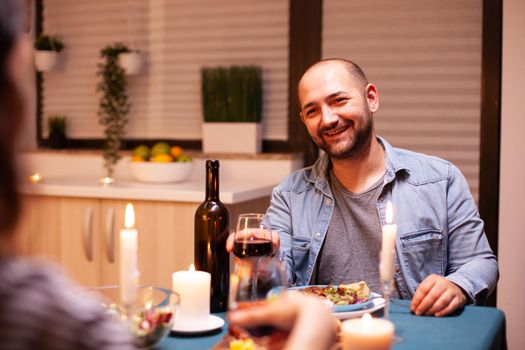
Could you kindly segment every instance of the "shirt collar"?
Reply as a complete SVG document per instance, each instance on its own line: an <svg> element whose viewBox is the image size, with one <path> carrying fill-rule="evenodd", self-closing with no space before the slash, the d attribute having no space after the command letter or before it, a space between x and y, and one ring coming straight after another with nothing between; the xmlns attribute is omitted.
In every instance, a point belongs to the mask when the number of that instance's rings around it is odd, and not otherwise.
<svg viewBox="0 0 525 350"><path fill-rule="evenodd" d="M391 182L395 177L398 172L405 170L410 174L410 170L407 165L390 144L383 138L379 136L376 136L377 140L382 146L385 152L386 171L385 178L385 183ZM330 161L329 157L325 152L321 151L321 153L311 169L311 173L305 173L305 176L308 181L316 184L314 185L322 190L328 183L328 172L330 165Z"/></svg>

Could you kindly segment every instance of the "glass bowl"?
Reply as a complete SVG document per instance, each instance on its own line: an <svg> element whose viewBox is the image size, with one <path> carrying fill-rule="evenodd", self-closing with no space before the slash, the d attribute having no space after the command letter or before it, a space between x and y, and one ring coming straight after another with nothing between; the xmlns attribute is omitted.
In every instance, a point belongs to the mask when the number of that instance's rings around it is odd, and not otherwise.
<svg viewBox="0 0 525 350"><path fill-rule="evenodd" d="M162 288L150 286L139 286L137 292L137 298L134 304L128 308L123 306L120 301L120 291L119 286L114 285L91 288L80 293L93 294L103 297L103 305L111 316L120 321L125 323L130 330L134 341L135 346L141 349L145 349L154 347L164 339L169 333L174 323L175 315L178 310L180 299L178 295L170 290Z"/></svg>

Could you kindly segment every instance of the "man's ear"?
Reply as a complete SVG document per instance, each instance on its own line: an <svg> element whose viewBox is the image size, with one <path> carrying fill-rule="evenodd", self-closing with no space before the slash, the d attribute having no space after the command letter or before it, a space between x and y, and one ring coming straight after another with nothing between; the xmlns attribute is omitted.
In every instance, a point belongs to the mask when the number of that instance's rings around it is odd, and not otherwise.
<svg viewBox="0 0 525 350"><path fill-rule="evenodd" d="M368 106L371 112L374 113L379 109L379 95L377 89L374 84L368 83L365 89L365 94Z"/></svg>

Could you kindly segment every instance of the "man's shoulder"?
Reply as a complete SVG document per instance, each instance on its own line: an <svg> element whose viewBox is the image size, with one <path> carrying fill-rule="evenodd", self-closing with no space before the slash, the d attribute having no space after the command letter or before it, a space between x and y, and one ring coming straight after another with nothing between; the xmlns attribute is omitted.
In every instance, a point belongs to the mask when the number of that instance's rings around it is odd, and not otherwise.
<svg viewBox="0 0 525 350"><path fill-rule="evenodd" d="M288 175L282 180L280 184L276 186L276 190L287 192L301 192L313 186L313 181L311 180L312 172L314 165L306 167L294 171Z"/></svg>
<svg viewBox="0 0 525 350"><path fill-rule="evenodd" d="M446 180L450 179L451 173L451 168L454 167L451 162L436 156L429 155L400 148L393 148L396 164L399 168L401 165L409 171L405 178L406 180L415 184L421 184Z"/></svg>

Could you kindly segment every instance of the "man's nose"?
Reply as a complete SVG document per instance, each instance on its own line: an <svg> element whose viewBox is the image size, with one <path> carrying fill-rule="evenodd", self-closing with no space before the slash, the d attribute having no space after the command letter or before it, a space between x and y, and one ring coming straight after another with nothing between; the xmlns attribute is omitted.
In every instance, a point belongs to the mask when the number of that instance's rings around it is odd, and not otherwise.
<svg viewBox="0 0 525 350"><path fill-rule="evenodd" d="M325 125L332 125L338 122L338 115L328 106L324 106L322 109L322 123Z"/></svg>

